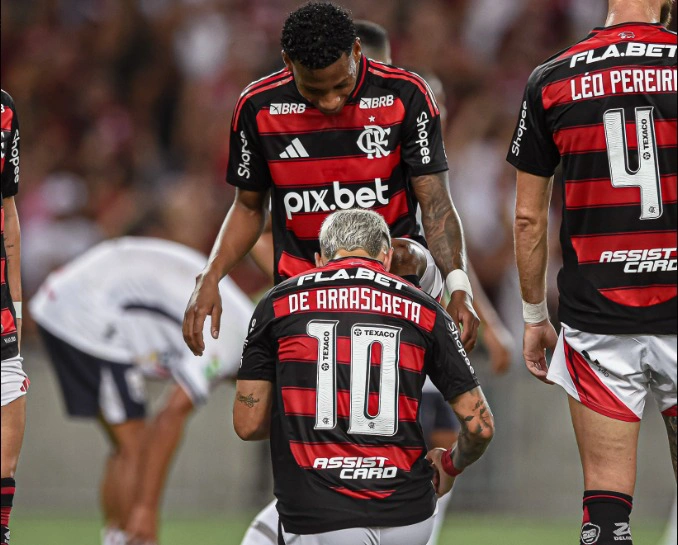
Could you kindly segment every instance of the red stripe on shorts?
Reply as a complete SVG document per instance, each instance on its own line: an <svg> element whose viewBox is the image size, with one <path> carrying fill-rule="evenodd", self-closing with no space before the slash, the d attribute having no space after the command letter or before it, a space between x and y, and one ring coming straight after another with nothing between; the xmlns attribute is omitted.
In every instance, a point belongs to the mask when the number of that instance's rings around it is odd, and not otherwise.
<svg viewBox="0 0 678 545"><path fill-rule="evenodd" d="M601 380L585 358L571 347L565 339L564 346L566 364L570 375L579 395L579 401L584 405L595 412L616 420L631 422L639 422L640 418L627 407Z"/></svg>

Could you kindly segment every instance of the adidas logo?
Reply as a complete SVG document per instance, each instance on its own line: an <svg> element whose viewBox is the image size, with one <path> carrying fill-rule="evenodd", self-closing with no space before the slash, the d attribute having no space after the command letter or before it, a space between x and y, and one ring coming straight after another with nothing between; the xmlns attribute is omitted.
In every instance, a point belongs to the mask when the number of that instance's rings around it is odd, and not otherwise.
<svg viewBox="0 0 678 545"><path fill-rule="evenodd" d="M284 159L293 158L305 157L309 157L308 153L303 146L298 138L292 140L291 144L286 147L285 151L280 153L279 157Z"/></svg>

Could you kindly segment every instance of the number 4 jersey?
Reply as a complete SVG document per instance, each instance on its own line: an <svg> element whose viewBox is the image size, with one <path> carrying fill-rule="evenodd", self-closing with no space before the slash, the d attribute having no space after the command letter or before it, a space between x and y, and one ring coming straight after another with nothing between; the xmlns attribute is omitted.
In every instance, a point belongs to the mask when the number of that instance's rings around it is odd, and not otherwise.
<svg viewBox="0 0 678 545"><path fill-rule="evenodd" d="M264 297L254 313L244 351L238 380L268 380L275 384L271 428L271 449L278 511L286 531L299 534L311 534L353 527L389 527L415 524L433 515L436 499L431 483L432 471L425 457L425 444L417 417L423 384L427 374L448 401L476 387L478 383L461 343L459 331L440 305L429 296L385 271L380 262L361 258L343 258L280 284Z"/></svg>
<svg viewBox="0 0 678 545"><path fill-rule="evenodd" d="M563 185L563 214L561 230L563 265L558 278L560 293L560 321L583 331L606 334L625 333L676 334L676 293L677 106L676 35L657 24L633 23L595 29L587 38L546 61L533 72L527 85L517 126L507 160L518 169L538 176L551 177L562 157Z"/></svg>

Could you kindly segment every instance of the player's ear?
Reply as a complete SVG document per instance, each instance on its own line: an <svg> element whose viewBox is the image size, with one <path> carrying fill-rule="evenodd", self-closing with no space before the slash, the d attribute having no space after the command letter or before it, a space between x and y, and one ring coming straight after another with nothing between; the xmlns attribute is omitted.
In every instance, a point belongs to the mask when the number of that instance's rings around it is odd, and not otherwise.
<svg viewBox="0 0 678 545"><path fill-rule="evenodd" d="M287 69L291 71L293 70L292 61L285 51L281 49L281 55L284 63Z"/></svg>
<svg viewBox="0 0 678 545"><path fill-rule="evenodd" d="M362 49L360 38L356 37L356 39L353 45L352 51L352 55L354 59L354 60L357 64L359 62Z"/></svg>
<svg viewBox="0 0 678 545"><path fill-rule="evenodd" d="M384 252L385 254L385 258L383 262L385 270L390 272L394 250L395 249L391 248L386 252Z"/></svg>
<svg viewBox="0 0 678 545"><path fill-rule="evenodd" d="M326 265L327 261L328 260L324 260L318 252L315 252L314 255L316 267L322 267Z"/></svg>

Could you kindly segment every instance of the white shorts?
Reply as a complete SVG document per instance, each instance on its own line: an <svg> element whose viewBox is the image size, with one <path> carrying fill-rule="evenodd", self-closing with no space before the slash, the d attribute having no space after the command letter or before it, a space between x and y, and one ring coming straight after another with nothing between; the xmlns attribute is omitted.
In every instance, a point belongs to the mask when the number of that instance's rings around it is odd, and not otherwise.
<svg viewBox="0 0 678 545"><path fill-rule="evenodd" d="M304 535L292 534L282 530L282 542L286 545L411 545L427 545L433 529L435 514L425 520L418 523L406 526L382 528L351 528L318 534Z"/></svg>
<svg viewBox="0 0 678 545"><path fill-rule="evenodd" d="M418 524L396 528L360 528L343 530L324 534L302 536L284 532L285 545L329 545L342 544L409 545L431 545L436 542L429 541L439 509L444 504L446 508L450 493L439 500L434 516ZM274 500L260 512L250 526L240 545L278 545L278 527L279 519L276 507L277 500ZM440 518L442 523L443 512Z"/></svg>
<svg viewBox="0 0 678 545"><path fill-rule="evenodd" d="M565 389L569 395L597 413L622 421L637 422L642 418L647 392L652 393L662 414L675 417L677 398L677 335L607 335L582 332L563 324L554 355L552 359L547 378Z"/></svg>
<svg viewBox="0 0 678 545"><path fill-rule="evenodd" d="M415 244L425 253L427 261L427 267L424 273L420 279L420 286L422 290L430 295L439 302L443 296L444 284L441 272L438 268L432 255L429 250L419 243L410 239L406 239Z"/></svg>
<svg viewBox="0 0 678 545"><path fill-rule="evenodd" d="M30 383L26 374L23 370L22 365L23 360L20 355L1 361L1 406L5 406L26 394Z"/></svg>

